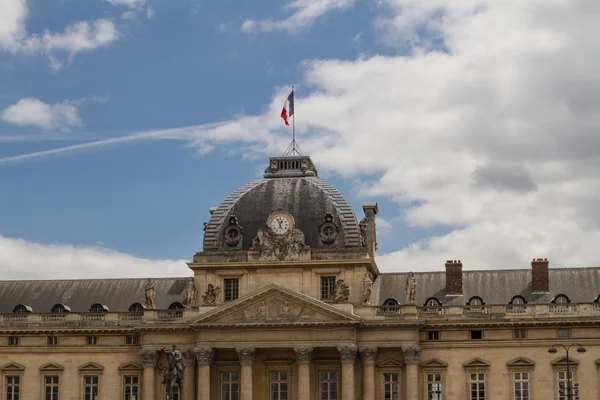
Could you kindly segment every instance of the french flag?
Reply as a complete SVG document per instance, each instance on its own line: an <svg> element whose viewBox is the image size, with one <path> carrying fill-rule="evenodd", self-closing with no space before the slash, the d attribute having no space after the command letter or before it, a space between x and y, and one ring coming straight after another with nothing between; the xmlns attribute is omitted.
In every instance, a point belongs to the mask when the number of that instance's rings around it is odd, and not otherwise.
<svg viewBox="0 0 600 400"><path fill-rule="evenodd" d="M283 119L286 125L290 125L288 120L294 113L294 91L292 90L285 102L283 108L281 112L281 116Z"/></svg>

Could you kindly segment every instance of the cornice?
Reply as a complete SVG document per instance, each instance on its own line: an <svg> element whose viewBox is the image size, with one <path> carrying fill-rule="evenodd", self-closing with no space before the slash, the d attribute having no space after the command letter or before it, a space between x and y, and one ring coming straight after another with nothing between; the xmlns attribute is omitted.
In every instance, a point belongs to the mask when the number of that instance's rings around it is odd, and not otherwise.
<svg viewBox="0 0 600 400"><path fill-rule="evenodd" d="M330 260L320 260L316 259L297 261L262 261L258 262L252 261L245 261L227 262L223 260L218 262L204 263L200 263L190 262L186 263L190 269L216 269L220 270L225 269L271 269L312 267L337 266L365 266L372 267L372 262L370 258L358 259L348 259L341 258Z"/></svg>

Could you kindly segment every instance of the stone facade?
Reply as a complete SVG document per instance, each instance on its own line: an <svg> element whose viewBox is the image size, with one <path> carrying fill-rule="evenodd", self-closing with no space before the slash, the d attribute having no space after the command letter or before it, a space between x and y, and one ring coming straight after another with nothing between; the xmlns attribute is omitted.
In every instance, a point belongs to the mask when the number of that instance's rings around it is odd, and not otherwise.
<svg viewBox="0 0 600 400"><path fill-rule="evenodd" d="M0 282L0 396L9 400L18 386L20 400L53 399L45 394L56 390L61 400L91 399L165 400L161 369L168 363L163 349L175 344L182 351L185 380L178 400L227 400L232 392L243 400L274 398L300 400L331 398L347 400L403 399L410 400L471 400L471 385L477 386L487 399L514 400L516 387L527 389L528 397L515 397L519 400L558 398L559 382L567 367L564 350L552 355L547 351L552 344L581 344L588 350L582 354L570 348L569 368L583 398L600 399L600 268L550 269L546 259L534 259L530 269L507 271L463 271L461 261L449 260L445 272L414 272L410 303L404 297L408 273L381 274L375 261L377 204L365 204L363 222L359 224L342 196L318 179L315 166L307 157L272 158L263 183L247 185L214 211L204 242L209 249L195 254L189 265L195 285L187 278L151 279L156 308L144 307L146 279L54 282ZM294 188L300 207L316 197L328 204L310 204L311 228L301 220L305 214L289 215L284 202L292 200L284 194L263 203L271 207L262 224L238 211L261 206L260 198L246 198L244 206L235 208L237 200L258 195L274 179L305 179L292 184L282 180L275 186ZM365 302L365 290L369 290L369 302Z"/></svg>

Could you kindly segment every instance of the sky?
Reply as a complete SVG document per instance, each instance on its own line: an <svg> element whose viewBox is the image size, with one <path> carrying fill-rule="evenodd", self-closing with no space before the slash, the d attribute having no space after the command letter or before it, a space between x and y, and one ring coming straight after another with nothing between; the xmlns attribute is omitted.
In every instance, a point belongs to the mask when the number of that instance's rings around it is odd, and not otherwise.
<svg viewBox="0 0 600 400"><path fill-rule="evenodd" d="M304 153L312 156L321 176L343 192L361 219L363 202L379 203L377 264L382 272L444 270L445 259L461 259L465 269L528 268L532 258L547 257L551 267L600 266L600 74L599 3L595 0L263 0L246 1L210 0L0 0L0 279L102 278L192 275L185 263L202 247L203 223L209 219L209 210L241 185L261 177L270 157L284 153L292 134L278 115L291 87L295 85L297 139Z"/></svg>

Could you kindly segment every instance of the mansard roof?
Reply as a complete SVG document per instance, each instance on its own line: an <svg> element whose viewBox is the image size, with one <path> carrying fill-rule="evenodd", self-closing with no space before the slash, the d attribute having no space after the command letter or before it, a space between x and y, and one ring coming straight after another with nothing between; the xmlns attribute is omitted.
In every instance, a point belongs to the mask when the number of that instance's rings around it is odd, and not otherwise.
<svg viewBox="0 0 600 400"><path fill-rule="evenodd" d="M550 293L533 295L531 287L531 269L472 271L463 271L463 296L446 295L445 285L446 281L445 271L433 272L414 272L417 284L416 295L416 305L423 305L428 298L434 297L441 301L442 305L465 305L469 299L475 296L481 297L486 304L507 304L516 295L522 296L529 303L549 303L557 294L566 294L573 303L592 303L600 293L600 267L589 268L549 268ZM387 299L393 298L401 304L405 303L404 289L408 272L400 273L383 273L378 277L373 286L373 300L375 305L380 305Z"/></svg>

